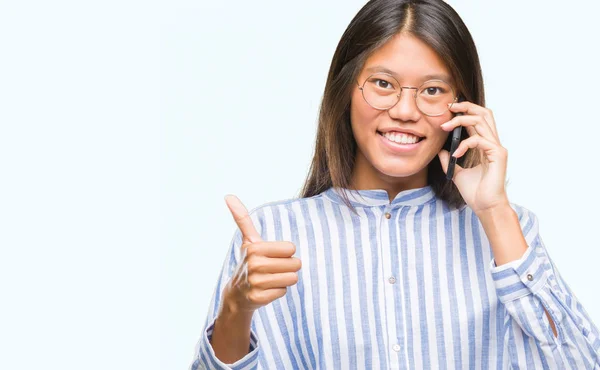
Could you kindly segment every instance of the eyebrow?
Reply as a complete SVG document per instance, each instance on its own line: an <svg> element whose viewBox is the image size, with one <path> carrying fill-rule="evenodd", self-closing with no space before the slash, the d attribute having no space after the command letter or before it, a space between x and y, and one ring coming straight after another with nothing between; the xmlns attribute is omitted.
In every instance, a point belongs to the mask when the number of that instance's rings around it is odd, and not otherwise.
<svg viewBox="0 0 600 370"><path fill-rule="evenodd" d="M428 74L421 77L423 81L438 79L445 81L452 84L454 80L449 76L443 73L440 74ZM366 72L384 72L390 74L398 79L399 75L395 72L383 66L377 65L365 69Z"/></svg>

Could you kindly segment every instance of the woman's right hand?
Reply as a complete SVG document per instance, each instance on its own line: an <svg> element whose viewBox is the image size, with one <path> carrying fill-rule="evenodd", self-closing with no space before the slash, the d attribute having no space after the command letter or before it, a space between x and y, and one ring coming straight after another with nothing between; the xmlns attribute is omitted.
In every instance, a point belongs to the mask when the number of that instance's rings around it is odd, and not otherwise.
<svg viewBox="0 0 600 370"><path fill-rule="evenodd" d="M264 241L256 230L246 208L236 196L228 195L225 200L242 235L241 256L240 261L232 277L224 290L223 299L229 310L241 314L247 313L251 315L255 310L270 303L275 300L284 296L287 291L287 287L296 284L298 280L298 272L301 267L300 259L293 257L296 250L294 243L283 241Z"/></svg>

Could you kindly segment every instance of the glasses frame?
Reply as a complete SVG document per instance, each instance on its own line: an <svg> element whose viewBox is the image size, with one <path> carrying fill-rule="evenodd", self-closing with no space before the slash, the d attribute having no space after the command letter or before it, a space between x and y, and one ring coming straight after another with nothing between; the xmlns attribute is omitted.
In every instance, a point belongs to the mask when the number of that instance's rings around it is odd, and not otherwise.
<svg viewBox="0 0 600 370"><path fill-rule="evenodd" d="M413 97L415 101L415 105L420 112L427 116L434 117L440 116L447 112L445 111L439 114L433 115L428 114L422 111L416 101L417 97L417 91L423 86L428 83L435 81L439 81L444 83L448 85L452 91L453 97L452 105L453 104L457 102L458 98L452 85L445 81L440 79L434 79L423 82L420 86L416 87L408 86L401 86L397 79L392 75L388 73L384 72L377 72L368 76L364 81L362 86L356 81L358 87L362 94L363 98L367 104L375 109L384 111L393 108L400 100L401 95L404 89L414 89ZM388 76L394 80L400 88L400 92L396 96L397 100L393 105L388 108L379 108L374 106L367 100L365 96L364 87L366 83L371 77L377 75L384 75ZM449 111L451 106L446 108Z"/></svg>

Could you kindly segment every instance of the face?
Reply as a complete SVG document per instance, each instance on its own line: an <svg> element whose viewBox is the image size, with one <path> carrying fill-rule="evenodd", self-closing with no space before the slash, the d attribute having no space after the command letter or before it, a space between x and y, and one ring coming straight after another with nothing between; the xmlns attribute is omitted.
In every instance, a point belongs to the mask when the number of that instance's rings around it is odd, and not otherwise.
<svg viewBox="0 0 600 370"><path fill-rule="evenodd" d="M433 49L412 35L399 34L395 36L367 59L354 87L351 99L350 115L352 129L358 148L353 175L354 186L358 189L378 188L386 189L399 187L409 189L427 185L427 166L442 148L450 133L441 129L440 125L450 120L453 115L448 109L440 116L427 116L419 110L413 96L415 89L403 89L400 99L397 104L388 110L379 110L372 107L365 101L359 88L371 74L381 71L383 67L393 73L401 86L418 87L424 82L432 79L431 75L435 75L447 82L455 89L448 70ZM401 131L415 132L422 138L417 144L412 145L400 144L389 140L392 133L396 141L402 141Z"/></svg>

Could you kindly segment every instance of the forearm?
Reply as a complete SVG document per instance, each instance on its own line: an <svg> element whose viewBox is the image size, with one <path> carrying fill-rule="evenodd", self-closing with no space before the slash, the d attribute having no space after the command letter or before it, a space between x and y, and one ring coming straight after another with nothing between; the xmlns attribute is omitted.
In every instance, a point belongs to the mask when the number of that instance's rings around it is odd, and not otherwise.
<svg viewBox="0 0 600 370"><path fill-rule="evenodd" d="M496 265L500 266L504 264L521 258L527 249L527 244L521 229L517 213L508 204L504 206L492 208L482 212L477 215L482 225L490 243Z"/></svg>
<svg viewBox="0 0 600 370"><path fill-rule="evenodd" d="M521 258L527 249L527 244L520 225L517 213L507 204L501 207L496 207L482 212L477 215L482 225L490 243L496 266L499 266ZM557 336L555 325L546 309L544 308L545 313L550 323L555 337Z"/></svg>
<svg viewBox="0 0 600 370"><path fill-rule="evenodd" d="M248 354L250 346L250 335L251 329L252 313L248 312L239 312L234 305L230 305L224 302L217 318L215 321L214 329L211 340L211 344L218 359L227 364L234 363Z"/></svg>

